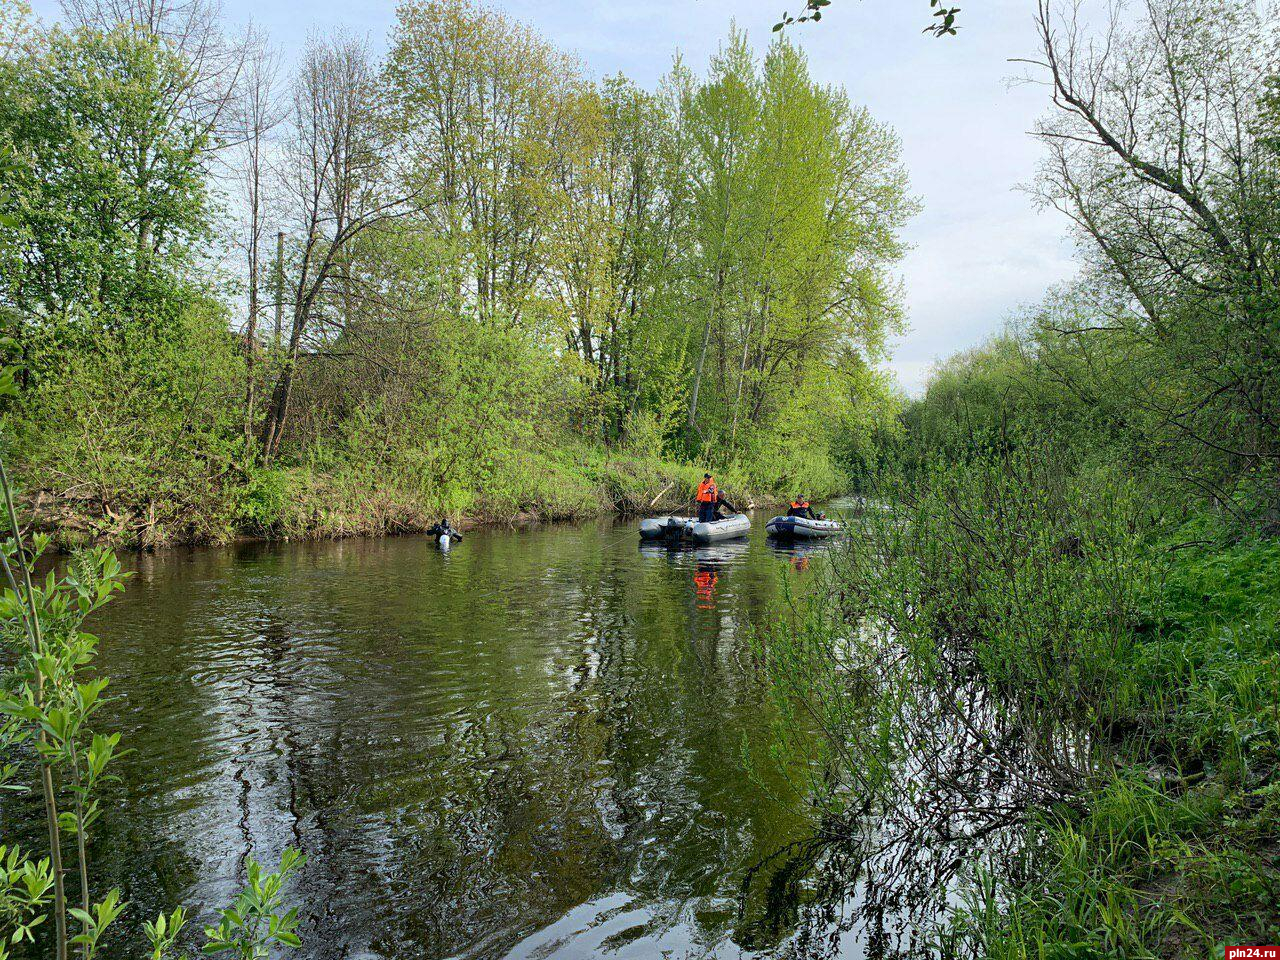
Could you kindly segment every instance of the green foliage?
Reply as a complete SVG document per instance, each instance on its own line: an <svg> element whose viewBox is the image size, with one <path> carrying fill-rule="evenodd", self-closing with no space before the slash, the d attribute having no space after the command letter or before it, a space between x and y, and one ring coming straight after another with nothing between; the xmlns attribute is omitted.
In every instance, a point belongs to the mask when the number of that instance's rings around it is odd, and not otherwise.
<svg viewBox="0 0 1280 960"><path fill-rule="evenodd" d="M471 410L505 409L487 395L507 377L519 378L521 404L553 414L528 425L542 442L562 443L565 429L635 446L645 424L648 453L734 464L748 473L796 473L818 486L833 486L835 445L851 408L886 408L888 391L869 366L899 316L886 267L902 254L896 232L910 212L895 139L839 93L812 82L803 55L780 41L756 64L742 35L734 35L700 82L679 64L656 96L615 77L594 89L535 36L489 11L407 3L402 9L386 80L407 140L418 148L412 179L432 185L414 226L401 224L370 242L368 252L397 273L417 257L405 291L440 330L422 360L443 382L474 375L486 388ZM503 116L455 111L478 82L502 89ZM521 354L491 362L487 355L495 335L508 339L522 332ZM486 425L462 418L460 435L444 438L451 450L473 437L487 444ZM532 174L492 178L489 168L509 171L516 156ZM806 450L779 471L775 454L798 445ZM404 324L380 310L369 321L390 331ZM456 422L451 411L430 410L437 431ZM483 196L479 209L500 211L478 223L469 196ZM452 149L454 125L458 142L484 142L484 151ZM467 296L457 278L476 275L476 296ZM528 447L525 438L497 437L497 447ZM553 365L545 354L563 344L570 350ZM520 244L502 243L494 230L527 238ZM555 182L541 182L543 163L558 169ZM433 232L427 242L410 239L421 223ZM450 319L460 308L473 313L462 325ZM559 117L548 137L548 109Z"/></svg>
<svg viewBox="0 0 1280 960"><path fill-rule="evenodd" d="M1212 770L1218 780L1233 789L1256 789L1280 777L1280 723L1275 706L1280 688L1280 604L1274 588L1280 577L1280 542L1252 538L1233 542L1212 524L1200 523L1179 533L1183 543L1196 534L1210 537L1178 549L1162 592L1160 632L1145 642L1137 664L1159 695L1150 706L1156 719L1148 733L1158 750L1188 768Z"/></svg>
<svg viewBox="0 0 1280 960"><path fill-rule="evenodd" d="M16 846L0 846L0 933L4 934L0 942L0 960L8 960L11 947L34 941L34 931L46 918L54 882L47 857L36 862Z"/></svg>
<svg viewBox="0 0 1280 960"><path fill-rule="evenodd" d="M1063 385L1120 401L1121 423L1162 471L1229 504L1240 477L1262 472L1270 481L1262 514L1271 523L1280 513L1280 488L1274 484L1280 421L1276 319L1280 303L1275 258L1280 191L1273 146L1274 114L1265 97L1275 77L1277 41L1273 16L1245 0L1170 0L1127 13L1117 11L1105 29L1105 54L1081 58L1076 52L1095 42L1068 4L1042 4L1039 19L1044 65L1058 108L1037 127L1048 154L1037 188L1042 201L1066 212L1077 226L1091 291L1086 307L1049 328L1064 341L1057 353L1073 362L1061 377ZM1204 95L1184 97L1191 87Z"/></svg>
<svg viewBox="0 0 1280 960"><path fill-rule="evenodd" d="M876 491L892 508L866 512L852 548L834 562L827 599L800 609L759 645L780 708L779 746L809 777L796 788L827 834L856 849L868 808L908 844L937 843L937 829L1006 837L986 850L984 872L953 879L968 904L948 918L940 935L953 948L993 957L1098 956L1201 956L1225 943L1267 941L1280 927L1275 907L1280 875L1272 859L1280 772L1280 604L1280 544L1205 513L1181 524L1178 505L1161 502L1119 470L1083 466L1068 448L1030 442L960 462L918 461L910 475ZM957 846L957 864L975 851Z"/></svg>
<svg viewBox="0 0 1280 960"><path fill-rule="evenodd" d="M266 960L274 946L297 947L302 943L296 932L299 922L297 909L292 907L286 909L282 893L284 885L294 872L304 864L306 858L297 850L285 848L278 871L267 873L252 856L247 861L248 886L237 897L231 906L221 912L219 924L205 927L206 942L201 951L207 955L230 954L239 960Z"/></svg>
<svg viewBox="0 0 1280 960"><path fill-rule="evenodd" d="M1041 882L1012 890L1013 907L981 937L993 956L1024 956L1056 943L1121 955L1201 955L1224 942L1266 942L1280 930L1275 910L1280 874L1263 851L1275 841L1275 785L1280 769L1280 721L1274 708L1280 691L1280 630L1274 586L1280 573L1280 547L1273 541L1231 541L1219 524L1201 520L1172 534L1161 551L1162 583L1151 598L1152 619L1134 635L1133 653L1124 663L1128 676L1105 732L1127 764L1072 805L1046 812L1038 821L1027 853Z"/></svg>
<svg viewBox="0 0 1280 960"><path fill-rule="evenodd" d="M700 85L678 75L671 81L679 94L679 127L688 140L683 162L688 174L690 240L682 245L696 322L686 334L692 371L686 444L690 452L727 443L734 456L773 468L778 449L808 448L792 462L806 472L822 459L815 482L822 482L834 461L834 435L852 408L888 408L887 392L870 368L887 335L899 327L896 291L886 268L903 253L896 232L914 209L897 158L897 139L839 92L813 83L804 57L787 43L777 43L757 66L742 35L735 35L712 61L709 79ZM862 215L868 204L876 215Z"/></svg>
<svg viewBox="0 0 1280 960"><path fill-rule="evenodd" d="M82 956L89 960L96 956L103 936L110 925L123 911L125 904L119 900L119 890L113 889L98 903L90 910L75 908L69 910L70 915L80 923L82 932L71 938L70 944L82 947Z"/></svg>
<svg viewBox="0 0 1280 960"><path fill-rule="evenodd" d="M7 584L0 594L0 617L4 625L4 637L15 663L0 700L2 745L7 755L27 748L40 771L50 845L59 956L64 956L68 943L81 946L85 960L92 958L104 933L123 907L114 889L95 905L90 898L87 835L100 814L97 791L117 753L118 735L94 733L89 724L102 703L107 680L86 675L96 655L97 638L81 630L84 620L124 587L116 556L103 548L78 556L71 572L59 581L51 571L43 583L34 578L35 565L48 545L48 538L37 537L32 550L25 550L20 540L7 478L0 467L0 476L12 534L0 547L0 562ZM62 883L62 836L74 838L82 906L68 909ZM81 930L67 939L67 919L78 921ZM19 917L15 937L27 929Z"/></svg>
<svg viewBox="0 0 1280 960"><path fill-rule="evenodd" d="M171 956L186 923L186 910L179 905L168 915L160 912L155 921L144 921L142 927L151 949L151 960L164 960Z"/></svg>
<svg viewBox="0 0 1280 960"><path fill-rule="evenodd" d="M290 496L289 471L264 469L255 471L239 494L237 517L238 523L254 531L268 534L278 531L286 514Z"/></svg>
<svg viewBox="0 0 1280 960"><path fill-rule="evenodd" d="M192 76L178 55L151 36L123 24L110 32L49 30L29 39L15 56L0 60L0 142L13 149L15 164L7 181L16 226L9 240L13 255L6 260L0 302L14 306L26 324L58 326L75 308L104 312L104 320L121 320L121 311L150 313L152 305L175 297L190 256L189 245L206 232L206 171L209 125L174 113L191 98Z"/></svg>
<svg viewBox="0 0 1280 960"><path fill-rule="evenodd" d="M198 301L174 315L152 323L125 322L112 335L102 336L91 328L65 329L55 337L29 340L26 365L18 374L28 382L13 420L23 480L70 511L61 524L63 530L144 547L174 539L215 539L226 535L227 487L238 482L244 439L237 409L243 365L225 328L222 313L206 301Z"/></svg>

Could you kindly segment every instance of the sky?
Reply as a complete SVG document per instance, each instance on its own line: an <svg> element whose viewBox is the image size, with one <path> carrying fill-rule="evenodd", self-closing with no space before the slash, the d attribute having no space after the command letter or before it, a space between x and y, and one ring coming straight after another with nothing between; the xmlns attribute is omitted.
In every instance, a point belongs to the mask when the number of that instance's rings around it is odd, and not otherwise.
<svg viewBox="0 0 1280 960"><path fill-rule="evenodd" d="M924 207L904 232L912 250L900 266L910 329L893 343L889 366L908 393L919 394L932 364L999 331L1020 306L1036 302L1047 288L1075 273L1066 222L1057 212L1040 210L1019 187L1032 181L1042 148L1027 134L1047 102L1043 87L1009 82L1022 71L1008 60L1035 54L1032 0L993 0L961 5L959 36L938 38L921 33L931 14L926 0L833 0L821 23L790 26L791 38L807 52L816 79L845 86L851 98L898 132L913 191ZM580 58L588 73L600 78L620 71L644 87L654 87L678 50L699 71L735 22L761 50L783 9L799 10L800 0L487 0ZM222 0L228 25L257 24L291 60L311 33L345 29L382 48L394 22L395 0ZM34 11L45 20L57 20L57 0L35 0Z"/></svg>

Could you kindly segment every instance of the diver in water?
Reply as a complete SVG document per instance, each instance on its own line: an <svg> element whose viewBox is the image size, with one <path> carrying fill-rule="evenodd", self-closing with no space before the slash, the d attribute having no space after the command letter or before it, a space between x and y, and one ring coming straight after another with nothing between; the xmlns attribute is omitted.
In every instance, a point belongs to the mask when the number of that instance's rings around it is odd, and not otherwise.
<svg viewBox="0 0 1280 960"><path fill-rule="evenodd" d="M452 527L448 518L443 518L427 530L428 535L432 536L443 545L455 542L460 542L463 538L461 532Z"/></svg>

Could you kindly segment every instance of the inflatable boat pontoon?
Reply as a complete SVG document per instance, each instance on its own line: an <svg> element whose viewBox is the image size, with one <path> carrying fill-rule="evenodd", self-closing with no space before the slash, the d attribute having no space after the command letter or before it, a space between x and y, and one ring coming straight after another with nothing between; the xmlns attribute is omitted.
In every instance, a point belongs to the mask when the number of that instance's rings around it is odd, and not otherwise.
<svg viewBox="0 0 1280 960"><path fill-rule="evenodd" d="M664 516L660 517L642 519L640 523L640 536L642 540L656 540L668 538L678 539L682 537L686 528L693 523L692 518L675 516Z"/></svg>
<svg viewBox="0 0 1280 960"><path fill-rule="evenodd" d="M711 543L743 536L749 532L751 527L750 518L745 514L740 513L720 520L708 522L695 522L688 526L685 535L696 542L701 543Z"/></svg>
<svg viewBox="0 0 1280 960"><path fill-rule="evenodd" d="M642 519L640 525L641 540L658 540L663 539L682 540L686 539L699 543L711 543L743 536L750 532L750 518L745 514L737 514L720 520L708 522L699 522L687 517L672 516Z"/></svg>
<svg viewBox="0 0 1280 960"><path fill-rule="evenodd" d="M767 534L782 539L816 539L829 537L839 534L844 527L836 520L812 520L800 517L778 516L769 520L766 526Z"/></svg>

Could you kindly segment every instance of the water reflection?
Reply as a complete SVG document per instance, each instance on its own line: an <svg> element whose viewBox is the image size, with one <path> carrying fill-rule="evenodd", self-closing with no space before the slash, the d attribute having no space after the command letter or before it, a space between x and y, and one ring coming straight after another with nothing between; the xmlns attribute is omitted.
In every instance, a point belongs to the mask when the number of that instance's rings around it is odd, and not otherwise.
<svg viewBox="0 0 1280 960"><path fill-rule="evenodd" d="M93 624L102 639L101 664L118 696L102 723L121 730L131 749L101 823L95 855L110 882L121 884L137 918L182 901L202 911L226 901L242 881L247 854L273 860L284 845L300 846L311 857L295 889L305 917L305 957L451 957L734 956L783 944L794 926L795 906L744 905L744 878L773 872L777 851L812 835L811 822L781 799L789 775L769 757L769 701L745 665L747 639L777 601L787 562L763 543L762 528L749 539L687 549L637 547L631 527L603 525L473 533L447 555L420 539L236 547L135 557L129 592ZM109 947L108 958L137 955L136 921ZM765 760L748 776L741 759L744 747ZM761 909L778 916L761 927Z"/></svg>
<svg viewBox="0 0 1280 960"><path fill-rule="evenodd" d="M1020 803L1032 752L1001 740L1000 714L957 662L954 683L902 705L922 751L889 792L853 792L846 813L819 818L795 789L812 771L771 751L773 706L759 684L747 640L770 622L779 599L824 589L824 573L849 546L837 540L785 543L765 540L761 515L750 538L705 546L638 544L632 524L476 532L446 554L424 539L233 547L134 557L131 588L94 623L117 698L102 720L132 747L101 823L93 858L132 904L133 919L104 953L105 960L141 955L136 919L181 902L203 912L225 902L242 882L247 854L271 861L289 844L311 857L294 891L305 917L303 960L350 958L521 958L815 956L873 958L927 954L930 925L958 873L973 866L976 836L988 851Z"/></svg>

